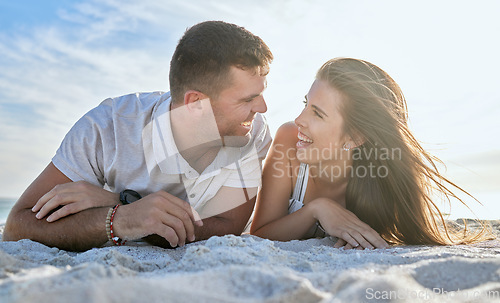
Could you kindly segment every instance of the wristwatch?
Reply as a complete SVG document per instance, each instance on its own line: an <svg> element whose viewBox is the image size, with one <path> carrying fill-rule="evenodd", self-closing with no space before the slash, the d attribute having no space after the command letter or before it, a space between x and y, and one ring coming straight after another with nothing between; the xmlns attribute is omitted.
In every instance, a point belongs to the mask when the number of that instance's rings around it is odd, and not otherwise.
<svg viewBox="0 0 500 303"><path fill-rule="evenodd" d="M137 192L133 190L127 189L126 189L122 191L121 190L119 198L121 203L124 205L130 204L142 198L142 196Z"/></svg>

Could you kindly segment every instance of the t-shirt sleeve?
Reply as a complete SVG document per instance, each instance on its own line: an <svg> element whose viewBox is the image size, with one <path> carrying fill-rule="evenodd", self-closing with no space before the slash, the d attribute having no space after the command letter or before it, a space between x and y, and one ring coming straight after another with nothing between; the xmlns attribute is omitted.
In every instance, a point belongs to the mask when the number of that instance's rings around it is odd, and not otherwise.
<svg viewBox="0 0 500 303"><path fill-rule="evenodd" d="M259 115L259 119L256 119L254 127L256 128L254 134L253 141L253 145L249 152L243 157L235 165L231 165L232 168L235 168L226 181L224 186L240 188L252 188L261 186L262 172L262 161L265 157L271 144L272 140L268 126L265 119L262 115Z"/></svg>
<svg viewBox="0 0 500 303"><path fill-rule="evenodd" d="M75 124L67 134L61 144L55 155L52 159L52 163L65 175L73 181L86 181L95 185L103 186L106 182L104 175L103 161L103 146L105 141L108 145L114 142L112 127L111 111L110 100L105 100L97 107L93 109L86 114L79 120Z"/></svg>

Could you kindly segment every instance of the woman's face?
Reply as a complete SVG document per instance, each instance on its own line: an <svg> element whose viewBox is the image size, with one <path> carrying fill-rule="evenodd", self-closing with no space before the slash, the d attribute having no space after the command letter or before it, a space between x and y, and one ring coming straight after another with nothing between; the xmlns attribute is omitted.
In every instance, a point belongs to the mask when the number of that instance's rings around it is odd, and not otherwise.
<svg viewBox="0 0 500 303"><path fill-rule="evenodd" d="M316 80L305 97L305 107L300 115L295 119L295 123L298 127L298 141L296 145L297 149L297 157L302 162L310 164L331 160L346 160L348 156L347 152L343 150L343 145L348 142L343 132L343 120L339 111L343 97L340 92L329 85L326 81L320 80Z"/></svg>

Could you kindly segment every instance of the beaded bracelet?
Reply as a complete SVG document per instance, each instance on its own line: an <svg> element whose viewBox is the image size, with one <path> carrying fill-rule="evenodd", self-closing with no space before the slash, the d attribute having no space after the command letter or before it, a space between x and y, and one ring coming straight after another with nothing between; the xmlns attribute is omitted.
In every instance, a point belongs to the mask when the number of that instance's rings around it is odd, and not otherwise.
<svg viewBox="0 0 500 303"><path fill-rule="evenodd" d="M113 226L113 220L116 212L120 204L117 204L112 210L111 216L110 219L110 236L113 243L118 246L124 245L126 242L126 240L124 240L114 235Z"/></svg>
<svg viewBox="0 0 500 303"><path fill-rule="evenodd" d="M106 231L108 239L108 241L111 241L112 243L111 228L111 216L113 212L113 208L110 208L107 215L106 220Z"/></svg>

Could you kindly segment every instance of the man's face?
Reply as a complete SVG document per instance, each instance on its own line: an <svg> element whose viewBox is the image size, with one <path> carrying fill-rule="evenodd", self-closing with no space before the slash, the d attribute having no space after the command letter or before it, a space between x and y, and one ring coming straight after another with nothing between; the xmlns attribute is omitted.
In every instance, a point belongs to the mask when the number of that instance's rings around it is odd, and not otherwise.
<svg viewBox="0 0 500 303"><path fill-rule="evenodd" d="M263 92L267 86L266 77L260 75L257 69L243 70L234 66L230 68L230 76L231 82L230 86L222 90L217 99L211 101L212 106L217 125L220 135L223 139L226 146L232 146L236 147L246 145L250 140L253 121L256 113L263 113L267 111L267 107L263 96Z"/></svg>

